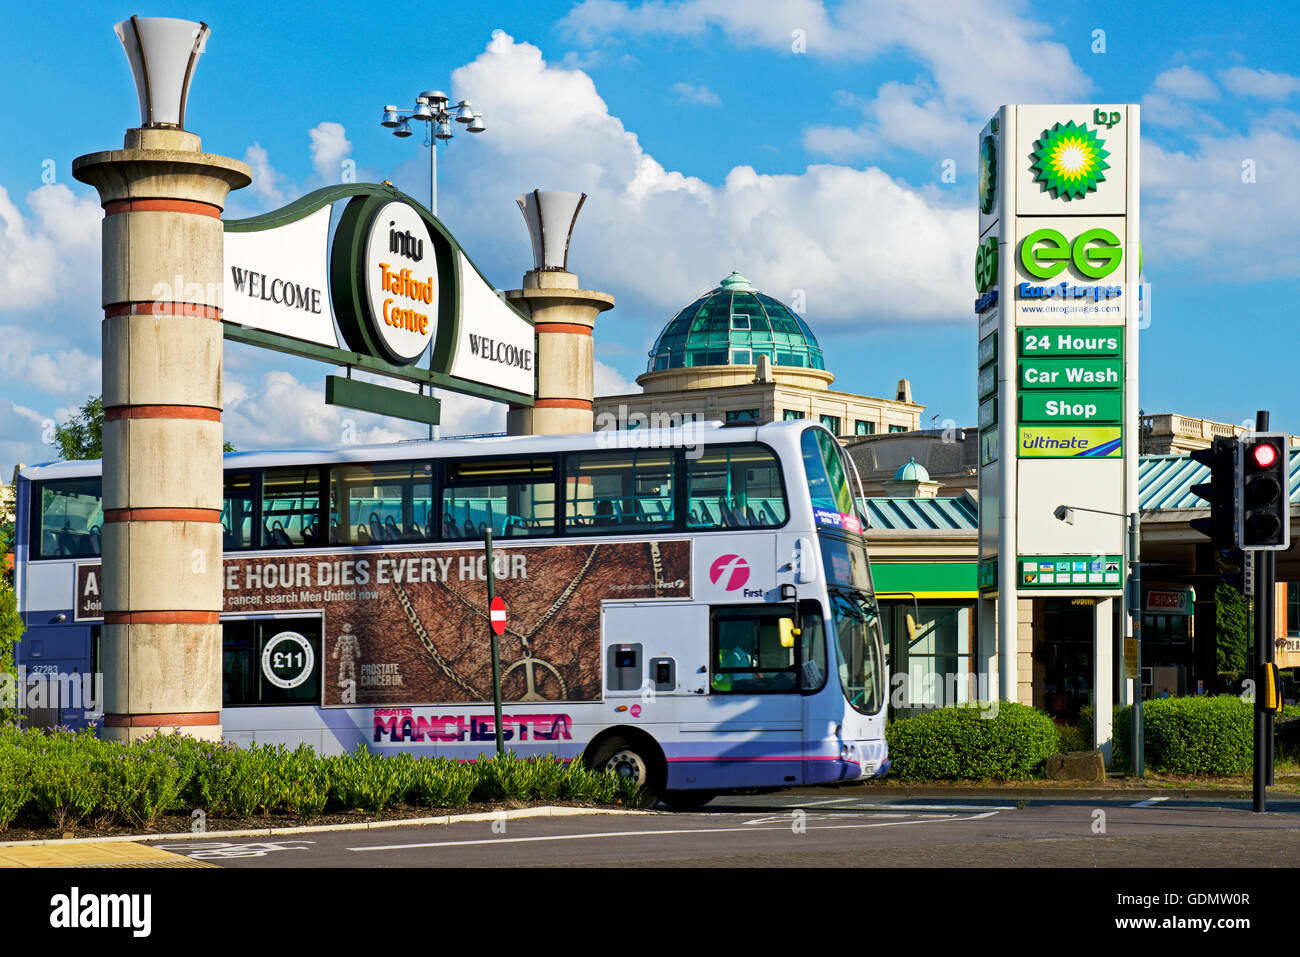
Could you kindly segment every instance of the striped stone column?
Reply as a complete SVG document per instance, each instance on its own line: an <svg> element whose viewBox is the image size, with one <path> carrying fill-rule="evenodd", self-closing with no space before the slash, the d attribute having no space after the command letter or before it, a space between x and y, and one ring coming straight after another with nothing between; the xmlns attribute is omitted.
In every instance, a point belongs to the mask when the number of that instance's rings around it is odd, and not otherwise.
<svg viewBox="0 0 1300 957"><path fill-rule="evenodd" d="M534 270L525 273L522 289L506 292L506 299L531 316L535 324L536 346L537 396L534 407L510 406L507 418L507 432L513 435L591 432L593 428L594 370L593 327L598 314L613 307L615 298L607 293L580 289L577 276L570 272L554 269Z"/></svg>
<svg viewBox="0 0 1300 957"><path fill-rule="evenodd" d="M152 128L127 131L125 149L85 155L74 162L73 175L98 189L105 214L102 229L103 372L103 624L100 659L105 688L103 737L132 741L163 729L217 740L221 734L222 471L223 434L221 421L223 228L220 217L229 191L250 183L249 166L230 158L202 153L199 136L182 130Z"/></svg>

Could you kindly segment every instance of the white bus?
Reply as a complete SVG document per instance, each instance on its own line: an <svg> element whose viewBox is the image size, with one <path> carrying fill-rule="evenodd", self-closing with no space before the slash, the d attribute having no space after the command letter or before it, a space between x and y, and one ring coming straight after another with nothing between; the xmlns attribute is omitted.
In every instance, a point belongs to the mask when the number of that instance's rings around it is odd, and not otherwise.
<svg viewBox="0 0 1300 957"><path fill-rule="evenodd" d="M855 781L886 773L884 650L851 461L828 430L801 422L688 425L674 429L527 437L502 437L225 455L222 733L237 743L308 743L324 754L366 747L470 760L495 748L484 530L492 528L496 588L509 610L500 644L504 742L521 755L549 753L630 774L671 807L697 807L719 792ZM16 581L25 631L17 656L27 675L86 675L99 671L101 502L99 461L30 466L19 474ZM48 720L76 727L85 714L66 707Z"/></svg>

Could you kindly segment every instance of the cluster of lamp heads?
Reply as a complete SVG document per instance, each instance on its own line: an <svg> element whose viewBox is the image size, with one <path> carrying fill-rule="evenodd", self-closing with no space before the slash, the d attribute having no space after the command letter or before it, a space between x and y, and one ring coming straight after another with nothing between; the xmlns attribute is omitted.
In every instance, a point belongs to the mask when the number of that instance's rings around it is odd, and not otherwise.
<svg viewBox="0 0 1300 957"><path fill-rule="evenodd" d="M454 107L449 107L449 98L440 91L425 91L416 98L416 106L409 115L402 115L393 104L385 106L381 123L384 127L392 129L395 136L403 138L413 135L409 124L411 120L433 124L433 136L441 141L453 138L452 120L465 125L468 132L481 134L485 129L481 112L473 110L469 101L462 100Z"/></svg>

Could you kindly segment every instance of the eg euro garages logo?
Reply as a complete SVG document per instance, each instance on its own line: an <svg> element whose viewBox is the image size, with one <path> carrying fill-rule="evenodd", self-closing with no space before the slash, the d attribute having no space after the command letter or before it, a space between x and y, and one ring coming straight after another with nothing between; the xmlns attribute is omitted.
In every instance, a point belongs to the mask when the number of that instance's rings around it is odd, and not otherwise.
<svg viewBox="0 0 1300 957"><path fill-rule="evenodd" d="M1101 279L1115 271L1122 261L1123 251L1119 238L1110 230L1098 227L1085 230L1071 240L1058 230L1050 228L1041 228L1030 233L1021 241L1019 254L1020 264L1029 275L1039 279L1049 279L1059 274L1071 263L1080 275L1089 279Z"/></svg>

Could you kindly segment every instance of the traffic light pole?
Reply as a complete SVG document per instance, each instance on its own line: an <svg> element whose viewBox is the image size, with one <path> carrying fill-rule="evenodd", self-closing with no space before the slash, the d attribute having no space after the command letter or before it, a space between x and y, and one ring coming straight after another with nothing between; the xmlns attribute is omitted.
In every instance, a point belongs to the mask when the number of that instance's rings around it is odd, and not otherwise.
<svg viewBox="0 0 1300 957"><path fill-rule="evenodd" d="M1265 671L1273 664L1273 652L1275 552L1262 550L1255 552L1255 627L1254 670L1255 680L1253 796L1253 811L1260 813L1266 812L1266 789L1273 777L1273 714L1264 708ZM1269 411L1257 411L1256 431L1262 433L1269 431Z"/></svg>

